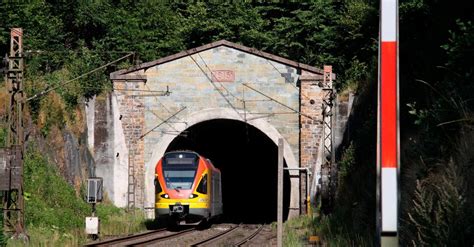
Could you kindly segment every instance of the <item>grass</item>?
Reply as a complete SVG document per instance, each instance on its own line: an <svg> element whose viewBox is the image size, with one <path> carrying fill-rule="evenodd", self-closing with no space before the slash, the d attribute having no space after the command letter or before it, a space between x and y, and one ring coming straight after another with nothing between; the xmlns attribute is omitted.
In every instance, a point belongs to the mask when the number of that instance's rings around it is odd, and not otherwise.
<svg viewBox="0 0 474 247"><path fill-rule="evenodd" d="M336 213L335 215L325 216L320 216L316 217L313 223L315 230L321 237L326 246L372 246L373 244L368 236L356 234L353 230L348 228L343 225L342 220L341 221Z"/></svg>
<svg viewBox="0 0 474 247"><path fill-rule="evenodd" d="M321 240L321 244L324 246L372 246L373 244L368 236L356 234L350 229L340 223L344 221L339 217L342 215L336 212L329 216L315 214L312 216L306 215L302 215L295 218L291 219L284 223L283 244L285 246L304 246L309 245L308 240L310 236L319 236ZM272 228L276 229L276 223L272 224Z"/></svg>
<svg viewBox="0 0 474 247"><path fill-rule="evenodd" d="M315 230L312 217L307 215L302 215L295 218L287 220L284 224L283 229L283 246L302 246L307 245L309 236L315 234ZM276 224L271 226L276 228Z"/></svg>
<svg viewBox="0 0 474 247"><path fill-rule="evenodd" d="M84 232L85 224L85 217L91 215L91 206L84 201L82 197L65 180L59 173L58 169L52 165L38 152L30 148L26 155L24 166L25 188L25 223L30 240L29 246L78 246L86 243L87 237ZM97 215L101 221L100 230L100 236L120 235L124 235L145 230L144 217L143 213L135 212L129 213L122 209L115 207L109 202L104 202L97 205ZM26 244L19 240L8 239L7 246L23 246Z"/></svg>
<svg viewBox="0 0 474 247"><path fill-rule="evenodd" d="M145 218L143 213L138 211L134 213L127 213L122 209L119 214L114 214L108 217L105 222L100 222L104 224L101 227L101 235L107 237L105 236L127 235L133 233L141 232L146 230L145 223Z"/></svg>

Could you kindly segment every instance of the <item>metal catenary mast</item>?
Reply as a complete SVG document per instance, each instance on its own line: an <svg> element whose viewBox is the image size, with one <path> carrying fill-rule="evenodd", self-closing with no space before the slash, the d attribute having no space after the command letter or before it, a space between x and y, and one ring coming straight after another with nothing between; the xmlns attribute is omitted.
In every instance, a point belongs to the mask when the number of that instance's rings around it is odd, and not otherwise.
<svg viewBox="0 0 474 247"><path fill-rule="evenodd" d="M21 28L12 28L11 32L10 53L7 59L7 67L5 75L6 86L8 97L7 138L6 148L0 151L0 178L1 176L0 189L2 192L2 206L4 221L4 227L5 231L13 233L15 238L26 236L24 225L24 209L23 186L23 169L24 147L24 135L23 112L25 95L23 89L23 72L24 68L23 49L23 32Z"/></svg>

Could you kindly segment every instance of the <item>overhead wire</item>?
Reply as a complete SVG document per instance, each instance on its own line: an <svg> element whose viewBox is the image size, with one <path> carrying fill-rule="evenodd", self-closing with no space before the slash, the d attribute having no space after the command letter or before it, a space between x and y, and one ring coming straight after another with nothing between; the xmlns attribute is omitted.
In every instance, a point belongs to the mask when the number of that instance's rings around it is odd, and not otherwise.
<svg viewBox="0 0 474 247"><path fill-rule="evenodd" d="M296 113L302 116L304 116L313 120L315 120L310 116L299 111L271 97L256 89L250 86L246 83L241 84L256 92L267 98L276 103L292 111L294 112L292 113Z"/></svg>
<svg viewBox="0 0 474 247"><path fill-rule="evenodd" d="M290 84L297 90L298 90L303 97L309 100L311 99L311 98L307 96L307 95L302 92L301 92L300 88L296 87L298 86L293 85L293 83L288 83ZM265 59L267 63L269 63L278 73L282 74L282 71L281 73L277 67L276 69L276 66L270 61L272 60L266 59ZM260 54L263 58L264 56L264 54L263 56L262 51L256 49Z"/></svg>
<svg viewBox="0 0 474 247"><path fill-rule="evenodd" d="M230 95L234 98L240 101L242 101L242 99L240 99L233 94L218 80L217 79L217 84L218 82L220 86L224 89L226 93ZM199 53L196 54L198 55L205 66L209 71L214 78L215 76L214 74L205 61Z"/></svg>
<svg viewBox="0 0 474 247"><path fill-rule="evenodd" d="M159 119L161 120L159 121L165 121L153 111L149 109L146 109L149 111ZM167 121L166 124L179 134L180 132L173 126L168 122L170 121ZM150 92L151 90L148 85L145 84L145 86ZM155 101L159 101L157 96L155 96ZM182 121L179 117L175 117L180 121ZM186 123L185 123L186 125L188 124Z"/></svg>
<svg viewBox="0 0 474 247"><path fill-rule="evenodd" d="M141 139L153 131L167 121L174 117L181 112L187 108L185 105L184 107L183 107L172 115L166 119L162 122L157 125L145 133L141 135L138 139Z"/></svg>
<svg viewBox="0 0 474 247"><path fill-rule="evenodd" d="M62 87L68 84L86 76L91 74L108 66L118 62L134 54L130 53L117 59L110 62L94 69L78 76L72 79L65 81L54 87L45 89L41 92L34 95L26 99L25 102L29 101L38 97L40 97L52 91Z"/></svg>
<svg viewBox="0 0 474 247"><path fill-rule="evenodd" d="M242 118L241 114L229 100L219 89L215 84L212 79L209 76L194 58L193 56L186 51L186 52L196 65L203 73L212 85L224 99L229 106ZM212 72L211 70L211 75L213 75ZM202 60L202 57L201 58Z"/></svg>
<svg viewBox="0 0 474 247"><path fill-rule="evenodd" d="M33 50L29 49L31 50L25 50L24 53L27 54L63 54L80 53L84 53L84 51L72 51L74 50L66 51L58 51L38 50ZM127 54L134 53L136 52L130 51L98 51L90 50L86 52L88 53L101 54Z"/></svg>
<svg viewBox="0 0 474 247"><path fill-rule="evenodd" d="M270 100L275 102L284 107L291 110L292 112L309 118L313 120L314 120L310 115L304 114L297 110L273 98L254 88L250 86L246 83L241 84L262 95ZM242 117L241 115L225 96L216 86L212 80L192 56L191 54L188 54L194 62L201 70L206 76L211 83L227 102L238 114ZM213 71L209 68L200 54L198 52L198 55L212 75L213 75ZM241 101L243 101L243 100L230 93L226 87L225 87L221 84L222 87L232 96L237 99ZM274 69L280 73L278 69L272 64L270 63L273 67ZM277 114L282 114L280 113L274 113ZM188 53L187 50L186 53ZM243 110L246 111L246 109ZM245 118L244 121L246 121Z"/></svg>
<svg viewBox="0 0 474 247"><path fill-rule="evenodd" d="M26 99L25 102L43 96L52 91L65 86L75 81L93 73L109 66L131 56L135 56L135 52L121 51L102 51L104 52L91 51L91 53L106 53L117 54L126 53L127 55L121 57L108 63L80 75L72 79L65 81L54 87L48 87L42 91ZM154 112L149 109L144 109L149 111L159 119L163 122L156 126L151 130L141 136L140 139L164 123L168 125L175 131L178 133L182 133L172 126L169 122L171 118L175 116L187 107L184 107L170 117L164 120L160 117ZM56 53L82 53L82 51L55 51L33 50L28 50L24 53L30 54L37 53L35 54ZM143 92L160 93L169 94L169 90L163 91L150 90L150 88L146 85L148 90L132 89L119 89L115 88L112 90L119 91L139 92ZM172 112L162 103L157 99L157 95L149 95L151 96L155 96L155 100L160 104L170 113ZM86 86L82 88L100 88L98 87ZM131 95L132 97L136 97L138 95ZM183 121L181 119L177 117L179 121Z"/></svg>
<svg viewBox="0 0 474 247"><path fill-rule="evenodd" d="M103 65L83 74L72 79L64 82L52 88L48 88L39 93L32 96L26 99L25 101L28 101L44 95L54 90L64 86L72 82L91 74L97 71L106 67L122 60L136 53L132 52L110 51L108 52L100 52L103 53L127 53L127 55L121 57L113 61ZM149 90L151 89L147 86L148 90L132 89L121 89L115 88L112 90L119 91L141 92L162 93L166 94L169 93L168 89L165 91ZM65 51L42 51L38 50L36 51L29 51L29 53L69 53ZM146 109L156 116L160 120L165 122L173 129L178 132L172 125L165 121L152 111L148 109ZM100 87L86 86L85 88L98 88ZM130 95L134 97L138 95ZM157 95L152 95L156 98ZM165 107L170 113L170 111ZM182 120L178 118L180 121Z"/></svg>

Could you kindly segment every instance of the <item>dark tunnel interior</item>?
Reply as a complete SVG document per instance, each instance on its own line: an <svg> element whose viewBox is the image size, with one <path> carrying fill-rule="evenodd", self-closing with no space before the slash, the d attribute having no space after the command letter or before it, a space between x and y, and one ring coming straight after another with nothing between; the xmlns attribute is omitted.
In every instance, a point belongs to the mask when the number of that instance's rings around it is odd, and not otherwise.
<svg viewBox="0 0 474 247"><path fill-rule="evenodd" d="M278 153L277 145L261 131L251 125L235 120L217 119L199 123L190 127L172 141L166 152L178 150L192 150L210 159L216 167L220 169L222 174L222 186L224 214L222 222L243 223L269 223L276 220L277 215L277 175ZM290 201L290 179L288 171L284 171L284 187L283 218L287 219Z"/></svg>

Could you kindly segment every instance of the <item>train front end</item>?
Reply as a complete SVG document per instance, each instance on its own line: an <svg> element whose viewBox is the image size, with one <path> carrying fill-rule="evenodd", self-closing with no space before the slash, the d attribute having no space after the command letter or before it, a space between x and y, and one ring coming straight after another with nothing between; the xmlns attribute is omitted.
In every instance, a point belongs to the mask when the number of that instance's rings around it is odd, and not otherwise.
<svg viewBox="0 0 474 247"><path fill-rule="evenodd" d="M212 171L208 166L206 159L201 158L197 153L187 152L174 152L166 153L162 159L157 163L155 174L155 217L160 221L167 221L168 224L179 225L195 225L204 220L208 220L211 216L210 197L208 193L208 177Z"/></svg>

